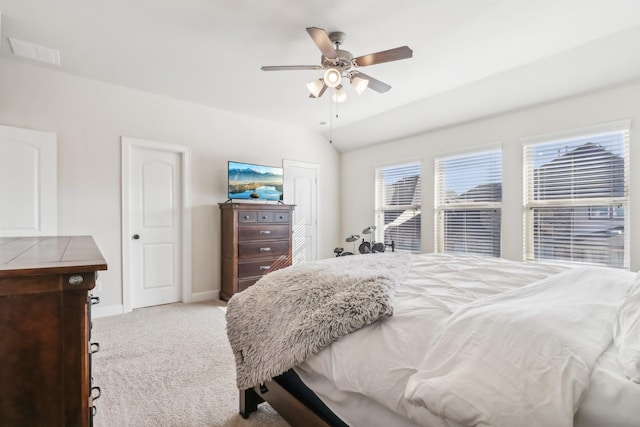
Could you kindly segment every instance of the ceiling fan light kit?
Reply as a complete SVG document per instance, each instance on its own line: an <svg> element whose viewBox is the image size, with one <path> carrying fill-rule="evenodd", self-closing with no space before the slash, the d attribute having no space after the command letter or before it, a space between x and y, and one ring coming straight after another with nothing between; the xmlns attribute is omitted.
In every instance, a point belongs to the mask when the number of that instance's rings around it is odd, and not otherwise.
<svg viewBox="0 0 640 427"><path fill-rule="evenodd" d="M347 97L347 95L342 85L338 85L335 89L332 96L332 100L337 103L341 103L346 101Z"/></svg>
<svg viewBox="0 0 640 427"><path fill-rule="evenodd" d="M333 67L327 69L324 73L323 79L326 85L333 88L337 87L341 82L342 77L342 73L340 69Z"/></svg>
<svg viewBox="0 0 640 427"><path fill-rule="evenodd" d="M344 102L347 96L341 83L343 77L348 78L355 92L360 95L368 88L380 93L384 93L391 89L391 86L359 71L358 68L382 63L411 58L413 52L409 47L405 46L369 54L354 58L351 53L339 48L346 38L346 34L342 32L332 32L328 34L323 28L309 27L307 31L322 54L320 65L272 66L263 66L261 70L268 71L301 70L324 70L323 77L306 84L312 98L320 98L328 87L334 88L332 98L335 102Z"/></svg>
<svg viewBox="0 0 640 427"><path fill-rule="evenodd" d="M324 84L323 79L317 79L307 84L307 87L312 96L315 98L319 97L323 88Z"/></svg>
<svg viewBox="0 0 640 427"><path fill-rule="evenodd" d="M367 88L369 83L370 82L366 79L356 76L352 76L350 80L351 84L351 85L355 91L358 95L362 95Z"/></svg>

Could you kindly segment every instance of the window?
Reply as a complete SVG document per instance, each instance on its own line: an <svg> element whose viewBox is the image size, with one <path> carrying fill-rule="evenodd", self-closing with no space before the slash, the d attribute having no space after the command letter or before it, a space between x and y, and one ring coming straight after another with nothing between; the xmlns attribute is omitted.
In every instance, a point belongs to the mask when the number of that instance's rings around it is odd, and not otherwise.
<svg viewBox="0 0 640 427"><path fill-rule="evenodd" d="M436 243L435 248L436 252L450 252L479 254L499 257L501 253L501 212L502 190L502 154L500 148L479 152L436 159L435 168Z"/></svg>
<svg viewBox="0 0 640 427"><path fill-rule="evenodd" d="M375 240L389 243L393 242L397 251L407 251L415 253L421 253L421 166L419 162L410 163L376 168L375 176L376 194L375 201L376 217L375 221L376 229Z"/></svg>
<svg viewBox="0 0 640 427"><path fill-rule="evenodd" d="M628 184L629 121L590 128L563 135L524 140L524 165L525 213L524 217L525 243L524 254L525 260L545 260L564 261L624 268L629 267Z"/></svg>

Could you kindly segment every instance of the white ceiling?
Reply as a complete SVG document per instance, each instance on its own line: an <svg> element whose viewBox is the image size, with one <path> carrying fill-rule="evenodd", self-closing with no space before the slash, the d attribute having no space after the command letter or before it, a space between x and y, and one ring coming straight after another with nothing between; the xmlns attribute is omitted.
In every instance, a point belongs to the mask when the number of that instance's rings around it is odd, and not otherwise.
<svg viewBox="0 0 640 427"><path fill-rule="evenodd" d="M331 127L334 146L344 151L590 91L640 78L640 0L373 0L230 0L0 0L2 43L1 60L21 60L12 55L7 36L60 50L61 71L225 110L315 130L329 137ZM261 72L261 65L319 65L320 52L304 29L313 26L348 34L342 48L358 56L408 44L414 53L411 59L371 66L361 71L393 86L385 95L368 90L361 97L347 87L348 101L337 106L338 119L327 95L319 99L309 99L305 84L321 76L319 71Z"/></svg>

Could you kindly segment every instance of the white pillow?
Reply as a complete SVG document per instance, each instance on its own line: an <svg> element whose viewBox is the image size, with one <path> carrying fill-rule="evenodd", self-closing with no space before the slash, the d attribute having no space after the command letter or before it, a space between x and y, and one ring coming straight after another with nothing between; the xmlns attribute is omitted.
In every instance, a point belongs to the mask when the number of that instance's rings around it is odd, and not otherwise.
<svg viewBox="0 0 640 427"><path fill-rule="evenodd" d="M613 336L614 334L614 342L618 350L618 357L623 367L623 371L625 375L634 382L640 383L640 273L638 273L628 292L619 312L618 317L614 325Z"/></svg>

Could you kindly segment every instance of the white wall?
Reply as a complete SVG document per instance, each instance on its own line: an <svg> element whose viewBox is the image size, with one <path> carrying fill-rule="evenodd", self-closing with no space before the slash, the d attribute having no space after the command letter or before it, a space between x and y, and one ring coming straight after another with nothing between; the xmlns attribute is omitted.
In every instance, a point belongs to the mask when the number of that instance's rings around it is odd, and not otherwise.
<svg viewBox="0 0 640 427"><path fill-rule="evenodd" d="M47 68L3 58L0 64L0 124L52 132L58 134L58 235L93 235L108 264L108 271L101 273L103 288L99 309L116 314L122 305L121 250L121 159L120 137L126 136L190 146L192 161L192 288L197 297L217 297L220 286L220 218L217 203L227 200L227 160L235 160L280 165L283 158L320 164L319 201L319 257L330 257L339 235L339 155L332 145L317 134L273 123L73 76Z"/></svg>
<svg viewBox="0 0 640 427"><path fill-rule="evenodd" d="M359 232L366 226L374 223L374 170L376 166L418 159L422 161L423 175L422 252L434 251L434 156L500 142L503 148L503 191L502 256L515 260L522 260L523 235L522 230L522 164L521 139L528 137L625 119L632 119L630 152L631 242L631 271L640 270L640 168L640 134L637 130L640 123L640 84L636 83L503 115L452 127L412 137L342 154L342 236Z"/></svg>

